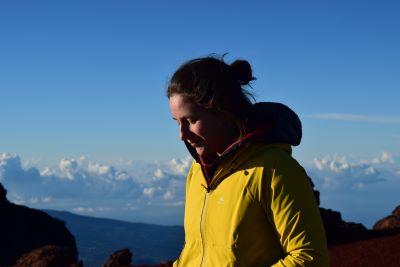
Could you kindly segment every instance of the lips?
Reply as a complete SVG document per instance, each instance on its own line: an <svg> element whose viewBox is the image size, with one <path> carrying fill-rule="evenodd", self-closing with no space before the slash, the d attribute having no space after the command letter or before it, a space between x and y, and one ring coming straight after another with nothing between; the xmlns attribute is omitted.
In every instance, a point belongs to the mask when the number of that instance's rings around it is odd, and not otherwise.
<svg viewBox="0 0 400 267"><path fill-rule="evenodd" d="M193 147L197 147L200 145L197 143L188 143Z"/></svg>
<svg viewBox="0 0 400 267"><path fill-rule="evenodd" d="M193 147L198 147L202 146L201 142L194 142L188 141L189 144Z"/></svg>

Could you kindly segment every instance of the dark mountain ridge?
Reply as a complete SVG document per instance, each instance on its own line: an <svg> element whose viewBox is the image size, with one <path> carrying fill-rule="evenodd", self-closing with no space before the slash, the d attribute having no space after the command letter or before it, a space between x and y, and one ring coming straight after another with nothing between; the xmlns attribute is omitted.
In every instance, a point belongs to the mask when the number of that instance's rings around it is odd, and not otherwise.
<svg viewBox="0 0 400 267"><path fill-rule="evenodd" d="M163 261L177 258L184 242L183 226L166 226L151 224L127 222L118 220L92 217L79 215L63 211L45 210L43 211L53 217L64 220L68 228L75 237L79 253L79 257L84 263L84 267L98 267L115 251L128 247L133 254L132 264L157 264Z"/></svg>

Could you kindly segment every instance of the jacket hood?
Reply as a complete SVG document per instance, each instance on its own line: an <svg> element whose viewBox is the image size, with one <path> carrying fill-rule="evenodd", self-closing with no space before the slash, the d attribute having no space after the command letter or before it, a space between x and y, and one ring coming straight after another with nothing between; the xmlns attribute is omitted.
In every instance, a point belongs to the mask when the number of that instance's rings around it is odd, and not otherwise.
<svg viewBox="0 0 400 267"><path fill-rule="evenodd" d="M275 144L281 143L282 144L289 144L293 146L296 146L300 144L302 136L302 127L301 122L297 114L291 109L284 104L272 102L259 102L254 105L252 129L249 133L226 149L223 155L227 154L236 149L242 144L249 141L253 142ZM190 144L185 141L185 144L190 153L197 162L201 162L205 166L207 162L211 162L218 156L214 155L208 155L205 157L200 158L196 151Z"/></svg>
<svg viewBox="0 0 400 267"><path fill-rule="evenodd" d="M289 144L293 146L296 146L300 144L302 136L302 127L301 122L297 114L291 109L284 104L271 102L262 102L254 104L254 128L250 133L255 133L251 140L266 143L282 143Z"/></svg>

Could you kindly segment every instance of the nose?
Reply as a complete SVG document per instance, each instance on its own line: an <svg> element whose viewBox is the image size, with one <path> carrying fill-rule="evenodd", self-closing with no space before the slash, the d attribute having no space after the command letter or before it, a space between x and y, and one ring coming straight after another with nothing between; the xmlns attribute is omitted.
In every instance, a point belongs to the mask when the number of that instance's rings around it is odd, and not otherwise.
<svg viewBox="0 0 400 267"><path fill-rule="evenodd" d="M189 131L188 127L185 123L181 123L179 127L179 134L180 140L184 141L188 139Z"/></svg>

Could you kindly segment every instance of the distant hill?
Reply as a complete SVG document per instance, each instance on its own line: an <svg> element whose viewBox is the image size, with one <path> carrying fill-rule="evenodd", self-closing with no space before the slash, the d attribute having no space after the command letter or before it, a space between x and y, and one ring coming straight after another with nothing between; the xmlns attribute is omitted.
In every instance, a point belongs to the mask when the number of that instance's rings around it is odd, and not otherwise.
<svg viewBox="0 0 400 267"><path fill-rule="evenodd" d="M109 219L97 218L78 215L68 212L49 210L43 210L51 216L65 221L68 228L75 237L79 253L79 257L84 263L84 267L99 267L105 262L111 253L123 248L129 248L133 254L133 259L132 264L155 264L165 260L173 260L178 257L184 242L184 234L182 226L164 226L140 223L133 223Z"/></svg>

